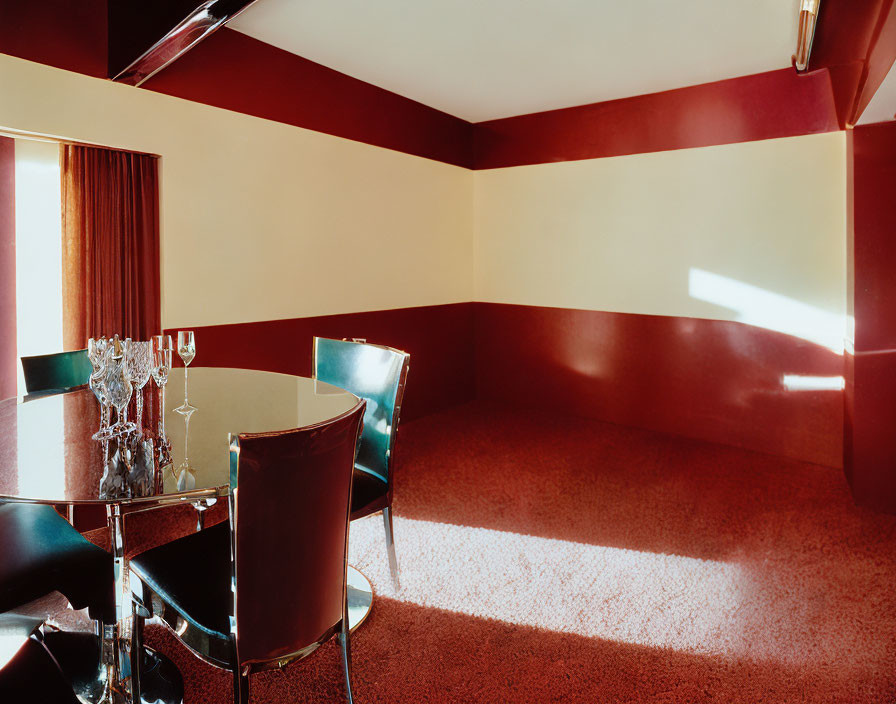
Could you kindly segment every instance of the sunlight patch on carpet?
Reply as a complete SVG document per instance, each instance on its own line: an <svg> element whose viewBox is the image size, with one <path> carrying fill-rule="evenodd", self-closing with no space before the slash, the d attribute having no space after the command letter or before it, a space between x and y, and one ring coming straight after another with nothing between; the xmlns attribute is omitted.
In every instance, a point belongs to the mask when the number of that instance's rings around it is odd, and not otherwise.
<svg viewBox="0 0 896 704"><path fill-rule="evenodd" d="M351 525L351 562L371 579L377 594L404 602L563 633L657 647L667 647L697 653L718 653L721 636L739 610L739 566L701 559L584 544L486 529L401 518L396 518L395 529L401 567L402 590L397 594L391 586L385 553L382 523L377 515ZM732 633L721 639L725 649L737 646L738 634Z"/></svg>

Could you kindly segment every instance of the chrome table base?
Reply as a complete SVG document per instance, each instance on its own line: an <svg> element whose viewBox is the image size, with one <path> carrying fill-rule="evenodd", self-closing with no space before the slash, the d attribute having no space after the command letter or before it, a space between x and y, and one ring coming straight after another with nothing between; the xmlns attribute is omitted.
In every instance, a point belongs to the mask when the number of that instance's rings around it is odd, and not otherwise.
<svg viewBox="0 0 896 704"><path fill-rule="evenodd" d="M95 635L87 633L53 632L45 636L45 642L73 687L77 698L86 704L108 701L117 703L127 701L125 693L108 690L105 668L100 667L100 641ZM167 657L149 648L144 648L143 667L141 671L141 701L145 704L183 704L183 681L179 670Z"/></svg>
<svg viewBox="0 0 896 704"><path fill-rule="evenodd" d="M369 614L372 606L373 592L370 582L360 571L349 565L347 573L347 593L350 631L353 631L362 624Z"/></svg>

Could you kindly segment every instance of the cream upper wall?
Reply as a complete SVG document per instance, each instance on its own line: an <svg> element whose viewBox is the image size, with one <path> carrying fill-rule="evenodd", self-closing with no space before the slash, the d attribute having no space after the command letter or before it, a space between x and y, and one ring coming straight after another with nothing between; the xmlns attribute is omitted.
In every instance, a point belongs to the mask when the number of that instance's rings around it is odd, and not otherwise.
<svg viewBox="0 0 896 704"><path fill-rule="evenodd" d="M787 331L793 320L780 321L782 310L800 326L813 316L822 327L844 317L846 309L846 156L844 132L675 151L480 171L475 173L475 298L480 301L747 321Z"/></svg>
<svg viewBox="0 0 896 704"><path fill-rule="evenodd" d="M479 300L483 301L737 320L788 330L794 320L828 315L822 326L845 314L846 289L845 134L838 133L637 155L472 172L433 161L84 76L0 55L0 126L161 154L163 323L169 327L250 321ZM791 318L773 319L783 305Z"/></svg>
<svg viewBox="0 0 896 704"><path fill-rule="evenodd" d="M0 126L161 155L162 319L166 327L242 322L470 301L472 296L472 172L454 166L118 84L0 55Z"/></svg>

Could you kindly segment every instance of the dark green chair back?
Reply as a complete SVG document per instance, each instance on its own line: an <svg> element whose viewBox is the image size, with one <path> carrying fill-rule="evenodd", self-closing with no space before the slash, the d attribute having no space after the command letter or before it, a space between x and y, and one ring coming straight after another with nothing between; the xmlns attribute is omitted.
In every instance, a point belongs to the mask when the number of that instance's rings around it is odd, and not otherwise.
<svg viewBox="0 0 896 704"><path fill-rule="evenodd" d="M314 337L312 362L314 378L344 389L367 401L363 430L355 466L388 482L391 478L393 450L409 365L409 354L393 348L360 342Z"/></svg>
<svg viewBox="0 0 896 704"><path fill-rule="evenodd" d="M68 389L86 384L93 369L87 355L87 349L44 355L25 357L21 359L27 393L32 393L53 390L63 391Z"/></svg>

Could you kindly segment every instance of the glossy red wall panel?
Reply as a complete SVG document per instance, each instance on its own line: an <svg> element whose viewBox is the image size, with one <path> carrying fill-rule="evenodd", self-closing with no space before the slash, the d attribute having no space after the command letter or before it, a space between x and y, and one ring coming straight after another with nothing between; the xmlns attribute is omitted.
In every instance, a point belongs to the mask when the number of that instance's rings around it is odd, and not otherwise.
<svg viewBox="0 0 896 704"><path fill-rule="evenodd" d="M858 126L850 135L850 163L848 187L850 222L849 272L851 307L855 320L855 353L847 358L847 387L845 417L844 467L857 502L877 509L896 513L896 275L896 211L893 199L896 192L896 122Z"/></svg>
<svg viewBox="0 0 896 704"><path fill-rule="evenodd" d="M462 166L470 166L472 141L470 123L295 55L235 31L223 27L144 85L148 89L345 138Z"/></svg>
<svg viewBox="0 0 896 704"><path fill-rule="evenodd" d="M479 169L603 157L714 145L840 130L829 73L824 70L800 76L791 68L776 71L635 97L475 124L474 143L474 168Z"/></svg>
<svg viewBox="0 0 896 704"><path fill-rule="evenodd" d="M617 100L473 124L320 65L225 27L219 30L144 85L149 89L194 101L469 168L486 168L621 155L816 133L840 129L858 81L859 72L838 65L801 76L787 69ZM37 3L15 0L0 4L0 51L94 76L106 76L107 38L106 2L99 0L71 3L55 0ZM867 23L855 23L856 42L863 38ZM829 59L844 53L831 49Z"/></svg>
<svg viewBox="0 0 896 704"><path fill-rule="evenodd" d="M15 238L15 140L0 136L0 399L16 396L18 363L17 356L16 313L16 261Z"/></svg>
<svg viewBox="0 0 896 704"><path fill-rule="evenodd" d="M409 376L402 418L409 419L472 400L474 393L473 347L473 303L463 303L259 322L195 327L197 354L194 364L201 366L240 367L311 376L312 337L357 338L402 349L411 355Z"/></svg>
<svg viewBox="0 0 896 704"><path fill-rule="evenodd" d="M835 98L844 123L855 124L885 77L896 56L896 17L893 0L825 0L821 2L810 61L810 68L827 68L840 77L834 82Z"/></svg>
<svg viewBox="0 0 896 704"><path fill-rule="evenodd" d="M855 346L856 351L871 351L896 347L896 245L896 208L893 201L896 196L896 122L857 126L852 132L852 201L854 239L852 255L852 267L855 278L854 313L856 319Z"/></svg>
<svg viewBox="0 0 896 704"><path fill-rule="evenodd" d="M478 396L523 404L712 441L831 466L841 466L843 397L841 391L789 391L782 386L783 375L842 376L842 356L795 337L736 322L525 306L478 303L476 310L476 379Z"/></svg>
<svg viewBox="0 0 896 704"><path fill-rule="evenodd" d="M107 77L107 0L1 0L0 5L0 52L37 62L97 77Z"/></svg>
<svg viewBox="0 0 896 704"><path fill-rule="evenodd" d="M841 356L801 339L739 323L698 319L480 303L471 303L195 328L198 354L195 363L205 366L234 366L310 375L311 336L362 337L411 352L411 369L403 418L411 419L475 398L494 399L668 432L838 467L842 460L843 394L839 391L788 391L782 387L782 375L839 376L844 372Z"/></svg>
<svg viewBox="0 0 896 704"><path fill-rule="evenodd" d="M896 513L896 418L896 349L877 352L857 352L851 364L853 368L847 377L851 380L846 412L847 419L844 463L848 480L857 503L881 511Z"/></svg>

